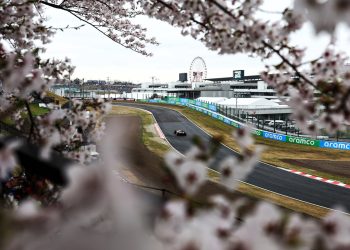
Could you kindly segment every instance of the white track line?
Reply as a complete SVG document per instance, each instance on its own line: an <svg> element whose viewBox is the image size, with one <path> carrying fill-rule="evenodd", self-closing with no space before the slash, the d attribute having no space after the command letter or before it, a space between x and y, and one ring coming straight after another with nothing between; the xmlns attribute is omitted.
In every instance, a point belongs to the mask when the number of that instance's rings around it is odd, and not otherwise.
<svg viewBox="0 0 350 250"><path fill-rule="evenodd" d="M162 130L160 128L158 123L156 122L155 121L154 126L158 134L161 139L165 139L165 135L164 135Z"/></svg>

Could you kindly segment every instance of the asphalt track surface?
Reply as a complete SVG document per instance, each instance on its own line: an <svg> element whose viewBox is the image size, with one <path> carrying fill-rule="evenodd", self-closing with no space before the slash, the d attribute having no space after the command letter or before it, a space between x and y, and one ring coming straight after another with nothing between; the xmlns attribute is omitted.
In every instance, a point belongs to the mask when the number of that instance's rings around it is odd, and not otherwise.
<svg viewBox="0 0 350 250"><path fill-rule="evenodd" d="M255 168L244 181L245 182L264 189L293 198L317 205L328 208L333 208L339 205L350 212L350 189L340 187L330 184L311 179L291 173L267 164L259 162ZM206 142L210 141L210 136L203 131L177 111L162 107L152 105L132 104L121 104L123 105L137 107L151 112L154 116L165 136L172 146L181 153L185 153L192 145L191 138L196 135ZM224 159L229 156L237 155L237 153L222 145L219 150L215 158L216 163ZM187 132L187 136L181 137L174 135L175 129L181 129ZM212 164L211 168L216 171L218 164Z"/></svg>

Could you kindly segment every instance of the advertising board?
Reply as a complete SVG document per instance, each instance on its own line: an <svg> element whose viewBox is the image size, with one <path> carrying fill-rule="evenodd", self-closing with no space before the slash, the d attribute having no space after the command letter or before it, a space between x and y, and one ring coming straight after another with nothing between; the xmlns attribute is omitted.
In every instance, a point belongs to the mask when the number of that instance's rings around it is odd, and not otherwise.
<svg viewBox="0 0 350 250"><path fill-rule="evenodd" d="M209 104L208 106L209 110L216 112L217 110L216 106L212 104Z"/></svg>
<svg viewBox="0 0 350 250"><path fill-rule="evenodd" d="M286 139L286 136L284 135L279 134L275 133L267 132L268 131L263 131L263 137L266 138L275 140L280 141L284 141L285 143Z"/></svg>
<svg viewBox="0 0 350 250"><path fill-rule="evenodd" d="M323 148L339 149L342 150L350 150L350 143L344 142L328 141L324 141L323 140L319 141L320 143L320 147Z"/></svg>
<svg viewBox="0 0 350 250"><path fill-rule="evenodd" d="M320 141L319 140L315 140L308 138L304 138L289 136L287 136L287 142L297 144L305 145L309 146L313 146L318 147L320 145Z"/></svg>
<svg viewBox="0 0 350 250"><path fill-rule="evenodd" d="M254 134L258 136L262 136L263 131L257 129L253 129L252 128L251 133Z"/></svg>

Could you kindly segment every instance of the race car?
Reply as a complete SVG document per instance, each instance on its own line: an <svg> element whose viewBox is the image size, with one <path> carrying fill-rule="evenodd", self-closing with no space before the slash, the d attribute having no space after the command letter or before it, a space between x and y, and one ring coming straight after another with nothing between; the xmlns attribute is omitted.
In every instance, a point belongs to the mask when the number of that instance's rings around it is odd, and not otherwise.
<svg viewBox="0 0 350 250"><path fill-rule="evenodd" d="M180 136L186 136L187 135L185 131L181 130L175 130L174 133L175 135Z"/></svg>

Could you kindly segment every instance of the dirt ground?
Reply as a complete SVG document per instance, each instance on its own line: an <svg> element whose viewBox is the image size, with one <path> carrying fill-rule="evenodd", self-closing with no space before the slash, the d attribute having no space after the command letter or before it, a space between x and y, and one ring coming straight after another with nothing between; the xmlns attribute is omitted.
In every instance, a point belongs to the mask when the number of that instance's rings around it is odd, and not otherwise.
<svg viewBox="0 0 350 250"><path fill-rule="evenodd" d="M167 190L166 195L167 197L181 196L181 190L178 189L174 181L164 165L163 160L158 156L149 150L142 142L141 137L142 129L141 118L134 116L120 116L113 118L109 118L109 122L111 122L123 132L118 135L116 139L123 142L122 145L119 145L116 154L119 159L122 159L120 163L121 169L121 174L133 184L135 180L139 184L144 186L158 188ZM223 186L213 182L207 181L202 187L194 199L196 202L205 204L209 197L219 193L224 195L229 199L234 200L239 197L247 197L238 192L233 193L226 190ZM251 198L252 202L256 202L256 198Z"/></svg>
<svg viewBox="0 0 350 250"><path fill-rule="evenodd" d="M328 173L334 175L336 175L350 178L350 161L346 161L324 160L318 160L298 159L282 159L282 161L295 165L302 167L306 167L307 165L307 168L311 169Z"/></svg>
<svg viewBox="0 0 350 250"><path fill-rule="evenodd" d="M129 115L117 116L119 115L109 118L118 121L119 125L114 128L113 132L108 134L119 134L119 138L112 139L116 141L122 141L122 143L116 143L116 147L113 150L120 162L121 168L116 167L117 171L132 183L140 184L146 187L134 187L142 192L150 192L158 196L162 199L185 197L176 185L174 180L165 167L162 157L152 152L144 144L143 139L143 130L148 130L143 126L141 117L134 115ZM218 183L211 181L207 181L200 189L196 196L191 198L194 203L203 206L208 206L208 198L215 194L219 194L223 195L230 200L235 200L240 198L244 198L248 204L253 204L263 199L280 205L281 209L289 212L293 209L307 216L307 214L317 217L322 217L327 214L327 210L322 209L279 196L259 189L242 184L237 192L233 192L229 191L224 187ZM167 190L165 192L150 190L147 187L152 187ZM246 212L251 209L245 208L240 212Z"/></svg>

